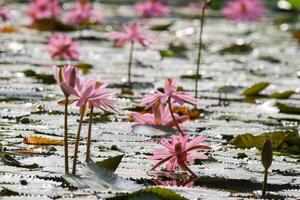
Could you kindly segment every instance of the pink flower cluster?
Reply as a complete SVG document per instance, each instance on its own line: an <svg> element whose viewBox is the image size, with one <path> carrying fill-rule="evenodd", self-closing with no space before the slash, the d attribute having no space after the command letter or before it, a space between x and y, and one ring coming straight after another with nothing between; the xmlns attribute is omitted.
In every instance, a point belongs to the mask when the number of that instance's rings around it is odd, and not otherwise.
<svg viewBox="0 0 300 200"><path fill-rule="evenodd" d="M56 18L59 16L61 9L59 2L59 0L37 0L32 2L31 2L27 8L27 14L30 18L33 21L45 19L51 19Z"/></svg>
<svg viewBox="0 0 300 200"><path fill-rule="evenodd" d="M2 5L0 5L0 17L2 21L6 21L12 18L12 15L10 10L6 7Z"/></svg>
<svg viewBox="0 0 300 200"><path fill-rule="evenodd" d="M94 9L92 4L87 0L86 1L78 0L76 1L76 5L74 9L68 12L63 16L62 21L69 24L74 24L78 25L85 24L98 23L102 21L104 19L103 18L100 13L102 12L100 10L96 10Z"/></svg>
<svg viewBox="0 0 300 200"><path fill-rule="evenodd" d="M266 9L261 0L229 0L226 5L223 9L222 12L228 19L236 21L253 21L260 20L264 18L266 14Z"/></svg>
<svg viewBox="0 0 300 200"><path fill-rule="evenodd" d="M135 5L134 6L134 11L139 15L140 15L145 18L159 17L163 17L169 15L170 11L171 10L160 1L162 0L145 0L144 2L138 3Z"/></svg>
<svg viewBox="0 0 300 200"><path fill-rule="evenodd" d="M83 107L87 104L92 105L97 108L100 108L106 111L110 110L111 108L113 111L116 104L116 101L114 100L115 94L107 90L108 83L102 83L92 78L87 78L83 79L78 76L78 72L76 67L71 65L67 65L62 68L58 68L57 75L58 83L64 94L69 97L69 102L76 102L76 106Z"/></svg>
<svg viewBox="0 0 300 200"><path fill-rule="evenodd" d="M57 33L49 37L48 41L48 45L46 49L46 51L50 54L52 58L56 59L73 60L78 60L80 55L78 51L77 50L78 43L73 41L72 38L64 34L60 33Z"/></svg>

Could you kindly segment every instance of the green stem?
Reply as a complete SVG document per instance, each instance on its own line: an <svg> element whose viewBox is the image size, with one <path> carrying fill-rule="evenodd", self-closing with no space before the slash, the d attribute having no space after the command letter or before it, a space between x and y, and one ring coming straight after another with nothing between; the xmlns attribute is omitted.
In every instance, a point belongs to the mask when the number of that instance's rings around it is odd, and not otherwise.
<svg viewBox="0 0 300 200"><path fill-rule="evenodd" d="M169 97L168 101L168 105L171 115L171 116L178 131L183 135L184 135L184 134L179 125L174 115L172 108L171 98Z"/></svg>
<svg viewBox="0 0 300 200"><path fill-rule="evenodd" d="M83 119L84 115L82 112L80 116L80 120L79 122L77 134L76 139L75 147L74 152L73 165L72 174L75 175L76 175L76 166L77 160L78 150L80 138L80 134L82 126Z"/></svg>
<svg viewBox="0 0 300 200"><path fill-rule="evenodd" d="M133 54L134 46L134 42L132 41L130 45L130 51L128 65L128 83L130 87L132 83L131 82L131 72L132 64Z"/></svg>
<svg viewBox="0 0 300 200"><path fill-rule="evenodd" d="M205 0L204 6L203 6L201 15L200 20L200 30L199 41L198 50L197 65L196 72L195 89L195 97L197 100L198 96L198 87L199 75L201 60L202 44L202 40L205 18L205 10L207 6L207 2Z"/></svg>
<svg viewBox="0 0 300 200"><path fill-rule="evenodd" d="M267 179L268 173L268 169L265 169L264 174L264 180L262 190L262 197L265 198L267 186Z"/></svg>
<svg viewBox="0 0 300 200"><path fill-rule="evenodd" d="M69 169L68 154L68 97L66 94L65 99L65 103L64 120L64 149L65 165L65 174L69 173Z"/></svg>
<svg viewBox="0 0 300 200"><path fill-rule="evenodd" d="M87 146L86 157L86 161L87 163L90 159L90 150L91 142L92 126L93 110L94 106L93 108L93 105L91 105L90 111L89 122L88 133Z"/></svg>

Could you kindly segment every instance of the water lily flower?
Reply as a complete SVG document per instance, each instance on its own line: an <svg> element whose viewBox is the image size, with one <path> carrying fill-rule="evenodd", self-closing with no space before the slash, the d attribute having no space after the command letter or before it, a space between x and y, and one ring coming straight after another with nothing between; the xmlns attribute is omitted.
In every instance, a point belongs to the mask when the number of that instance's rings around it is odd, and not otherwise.
<svg viewBox="0 0 300 200"><path fill-rule="evenodd" d="M154 43L155 42L155 38L153 36L147 35L142 34L145 30L145 26L141 26L138 22L134 21L123 26L123 31L121 32L110 32L108 36L109 39L114 40L114 44L119 47L123 46L124 44L129 42L130 44L130 48L128 66L128 82L131 87L131 69L133 56L134 44L137 43L142 44L140 45L146 46L150 43Z"/></svg>
<svg viewBox="0 0 300 200"><path fill-rule="evenodd" d="M171 140L163 138L160 143L164 146L164 148L156 149L150 159L155 160L160 160L152 168L151 170L155 170L158 167L166 163L166 170L170 172L174 171L178 166L181 170L190 172L193 176L197 176L188 166L188 164L194 164L196 159L207 159L208 157L204 154L194 151L201 150L210 149L210 147L206 145L200 144L208 138L205 136L199 136L194 138L189 141L190 134L184 136L180 135L173 135Z"/></svg>
<svg viewBox="0 0 300 200"><path fill-rule="evenodd" d="M72 10L68 12L63 16L62 21L69 24L81 25L97 23L101 22L103 19L103 18L100 13L101 13L100 10L96 10L94 9L92 4L87 0L83 1L81 0L77 0L76 3L76 7Z"/></svg>
<svg viewBox="0 0 300 200"><path fill-rule="evenodd" d="M255 21L260 20L264 18L266 14L266 9L261 0L229 0L223 9L222 12L228 19L236 21Z"/></svg>
<svg viewBox="0 0 300 200"><path fill-rule="evenodd" d="M77 78L75 88L71 87L65 83L62 83L61 86L65 92L66 91L70 96L70 98L73 102L77 102L76 106L81 107L85 106L88 103L93 106L107 111L110 109L114 109L116 102L117 101L113 100L114 97L114 93L108 92L107 89L108 84L107 83L101 84L97 81L95 79L89 78L81 79L83 78Z"/></svg>
<svg viewBox="0 0 300 200"><path fill-rule="evenodd" d="M75 87L76 81L79 78L77 74L78 74L78 70L75 66L71 65L66 65L63 67L58 67L57 70L57 75L56 75L58 82L58 84L61 88L64 94L67 96L69 95L68 91L66 91L63 89L65 88L60 86L64 83L70 87L73 88Z"/></svg>
<svg viewBox="0 0 300 200"><path fill-rule="evenodd" d="M10 10L6 7L2 5L0 5L0 17L2 21L6 21L12 18L12 16Z"/></svg>
<svg viewBox="0 0 300 200"><path fill-rule="evenodd" d="M27 8L27 14L30 18L33 21L45 19L53 19L57 17L58 17L59 13L60 13L61 9L59 2L59 0L36 0L32 2L31 2Z"/></svg>
<svg viewBox="0 0 300 200"><path fill-rule="evenodd" d="M175 124L171 115L170 110L162 105L158 105L160 106L154 106L153 109L153 114L147 113L143 114L136 112L131 113L131 116L135 122L134 125L140 124L153 125L157 125L166 126L171 128L175 126ZM176 120L179 124L189 120L189 116L186 115L180 116L179 115L175 113L174 115ZM181 129L185 129L185 127L181 125L180 124Z"/></svg>
<svg viewBox="0 0 300 200"><path fill-rule="evenodd" d="M194 98L189 94L185 92L178 92L177 90L179 81L176 79L172 79L168 78L170 79L166 79L164 88L164 92L161 92L157 90L152 94L142 99L141 104L147 107L145 108L147 109L153 106L156 102L160 101L162 104L167 102L169 98L170 99L171 99L178 103L178 104L182 106L184 103L188 103L189 104L194 105L197 103L197 99Z"/></svg>
<svg viewBox="0 0 300 200"><path fill-rule="evenodd" d="M110 32L108 36L110 40L117 40L119 44L123 44L123 45L128 42L131 42L138 43L144 46L147 46L148 43L153 43L156 41L154 37L149 35L144 35L143 33L146 29L146 27L141 25L137 22L135 21L133 21L123 26L123 31L121 32Z"/></svg>
<svg viewBox="0 0 300 200"><path fill-rule="evenodd" d="M80 55L77 49L78 43L73 41L72 38L64 34L60 33L57 33L53 35L48 39L48 46L46 49L46 51L50 53L51 57L55 59L74 60L78 60Z"/></svg>
<svg viewBox="0 0 300 200"><path fill-rule="evenodd" d="M160 1L162 0L145 0L144 2L138 3L134 5L134 11L139 15L140 15L145 18L158 17L163 17L169 15L170 11L171 10Z"/></svg>

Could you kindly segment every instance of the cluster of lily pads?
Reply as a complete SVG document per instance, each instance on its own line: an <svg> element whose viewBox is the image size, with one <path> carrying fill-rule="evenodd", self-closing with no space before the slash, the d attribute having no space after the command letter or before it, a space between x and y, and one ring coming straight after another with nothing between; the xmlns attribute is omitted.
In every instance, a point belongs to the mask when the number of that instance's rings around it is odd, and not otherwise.
<svg viewBox="0 0 300 200"><path fill-rule="evenodd" d="M190 169L189 165L194 164L196 160L209 158L206 154L199 152L211 149L208 145L202 144L208 137L202 135L192 138L186 132L186 127L182 124L191 118L186 114L181 115L175 112L175 108L181 108L187 103L197 111L198 93L198 83L200 78L201 53L203 46L203 31L205 27L205 11L212 4L214 0L201 0L190 4L188 8L199 13L200 17L198 52L195 70L195 92L194 96L187 92L179 90L179 79L171 78L166 79L163 90L156 90L142 99L140 105L146 108L144 112L134 112L129 116L134 121L132 127L143 125L149 125L157 128L166 127L170 128L172 136L160 140L161 148L154 151L150 159L158 161L152 166L151 170L155 170L162 165L166 165L162 171L175 172L179 169L184 173L189 172L195 179L197 175ZM89 115L88 135L86 147L86 163L91 162L91 150L93 115L94 109L98 108L105 112L117 112L117 102L115 93L109 91L107 82L95 80L91 77L84 78L80 76L76 65L67 64L63 66L56 66L56 80L65 98L58 103L64 106L64 142L65 174L70 172L69 160L68 123L68 107L75 102L80 116L74 151L72 170L72 174L76 175L79 142L84 118ZM104 23L104 16L100 15L101 11L94 8L92 3L87 0L77 0L74 8L62 14L62 8L59 0L35 0L28 5L26 12L30 20L30 27L42 30L61 29L77 28L81 29L99 23ZM172 11L163 0L144 0L134 5L133 10L143 19L131 21L123 25L122 30L109 32L106 37L113 41L114 46L120 48L128 43L130 47L128 59L127 87L132 89L132 69L134 48L138 44L147 47L151 44L159 42L155 36L144 34L148 27L147 18L168 16ZM237 21L254 21L266 19L267 10L262 1L258 0L228 0L221 13L230 20ZM81 59L78 49L79 43L60 31L48 37L48 44L45 50L54 59L67 62ZM263 187L263 196L265 195L268 169L272 162L272 144L269 138L263 139L262 162L265 169L265 179ZM0 18L5 22L13 17L11 11L1 5L0 10ZM256 95L265 88L267 84L258 89L245 91L246 96Z"/></svg>

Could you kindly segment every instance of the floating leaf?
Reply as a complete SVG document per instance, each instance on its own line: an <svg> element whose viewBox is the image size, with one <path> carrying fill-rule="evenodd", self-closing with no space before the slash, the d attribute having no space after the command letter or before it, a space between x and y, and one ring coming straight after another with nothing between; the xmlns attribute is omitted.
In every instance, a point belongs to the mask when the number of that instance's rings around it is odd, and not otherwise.
<svg viewBox="0 0 300 200"><path fill-rule="evenodd" d="M263 134L255 136L251 134L244 134L236 136L236 137L229 142L230 144L235 146L239 148L251 148L255 147L259 149L261 149L262 148L266 137L268 137L270 140L272 144L274 150L281 152L288 153L300 153L300 138L297 132L291 131L276 131L272 132L264 133Z"/></svg>
<svg viewBox="0 0 300 200"><path fill-rule="evenodd" d="M180 107L175 107L174 106L173 111L181 116L184 115L189 116L191 120L199 119L201 115L201 111L197 109L189 109L188 107L184 106Z"/></svg>
<svg viewBox="0 0 300 200"><path fill-rule="evenodd" d="M138 191L132 193L120 194L115 197L107 198L107 200L187 200L187 199L177 194L173 191L169 189L156 187L152 187L154 188L150 188L142 189Z"/></svg>
<svg viewBox="0 0 300 200"><path fill-rule="evenodd" d="M293 37L300 43L300 31L297 31L293 33Z"/></svg>
<svg viewBox="0 0 300 200"><path fill-rule="evenodd" d="M219 51L219 52L221 55L228 54L247 54L253 51L253 47L249 44L231 44L233 45L224 48Z"/></svg>
<svg viewBox="0 0 300 200"><path fill-rule="evenodd" d="M25 168L30 169L34 169L39 167L40 166L36 164L36 163L28 165L27 164L23 164L18 161L8 154L4 153L2 156L2 160L6 165L11 166Z"/></svg>
<svg viewBox="0 0 300 200"><path fill-rule="evenodd" d="M176 133L176 131L175 129L164 126L158 125L134 125L133 128L132 132L135 134L140 135L157 136L162 136L171 135Z"/></svg>
<svg viewBox="0 0 300 200"><path fill-rule="evenodd" d="M118 167L121 161L124 156L124 154L120 155L114 157L111 157L107 159L100 161L96 162L96 164L112 172L116 172L115 171Z"/></svg>
<svg viewBox="0 0 300 200"><path fill-rule="evenodd" d="M279 92L275 92L270 95L269 94L269 98L282 99L287 99L294 94L295 94L295 91L293 90L287 90L289 91Z"/></svg>
<svg viewBox="0 0 300 200"><path fill-rule="evenodd" d="M56 81L55 77L51 74L39 73L34 72L36 71L30 70L26 70L22 72L24 73L26 77L32 77L36 79L41 81L42 83L47 84L55 84L56 82Z"/></svg>
<svg viewBox="0 0 300 200"><path fill-rule="evenodd" d="M267 61L271 63L276 64L281 63L281 60L277 58L270 56L262 56L257 59L259 59L265 61Z"/></svg>
<svg viewBox="0 0 300 200"><path fill-rule="evenodd" d="M167 23L156 24L152 25L150 29L154 31L165 31L169 29L174 23L175 22L165 22Z"/></svg>
<svg viewBox="0 0 300 200"><path fill-rule="evenodd" d="M23 141L25 144L36 145L52 145L63 146L64 144L63 140L52 139L44 137L36 136L25 136Z"/></svg>
<svg viewBox="0 0 300 200"><path fill-rule="evenodd" d="M300 114L300 107L295 107L297 106L282 103L278 102L277 101L276 105L281 113L292 114L298 114L296 115Z"/></svg>
<svg viewBox="0 0 300 200"><path fill-rule="evenodd" d="M0 192L0 197L9 196L19 196L19 193L11 190L7 188L3 187L2 188Z"/></svg>
<svg viewBox="0 0 300 200"><path fill-rule="evenodd" d="M201 79L202 76L200 75L201 74L197 75L193 74L195 75L182 75L181 78L184 79L198 79L196 78Z"/></svg>
<svg viewBox="0 0 300 200"><path fill-rule="evenodd" d="M242 94L246 96L256 96L263 90L270 85L269 84L268 82L258 82L260 83L256 83L248 88L245 89Z"/></svg>
<svg viewBox="0 0 300 200"><path fill-rule="evenodd" d="M300 1L298 0L286 0L289 2L293 9L300 9Z"/></svg>
<svg viewBox="0 0 300 200"><path fill-rule="evenodd" d="M27 27L29 28L38 29L36 30L43 31L70 31L77 30L73 26L65 24L60 21L56 19L39 19L41 20L36 20L31 24Z"/></svg>

